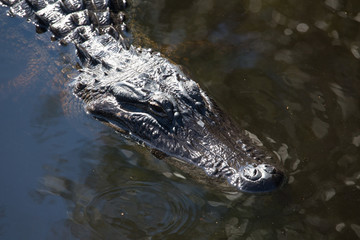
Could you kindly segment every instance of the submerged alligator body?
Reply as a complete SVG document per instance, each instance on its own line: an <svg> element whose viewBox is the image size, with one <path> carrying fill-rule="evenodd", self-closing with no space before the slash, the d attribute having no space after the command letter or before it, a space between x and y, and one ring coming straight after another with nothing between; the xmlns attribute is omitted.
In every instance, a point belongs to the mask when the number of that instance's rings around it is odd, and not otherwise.
<svg viewBox="0 0 360 240"><path fill-rule="evenodd" d="M137 48L130 44L127 35L123 11L128 3L124 0L0 0L1 4L10 8L9 14L32 19L37 27L38 31L50 30L62 44L72 43L76 44L77 54L82 63L82 69L72 84L74 94L83 100L87 113L121 133L165 156L177 166L187 169L192 173L200 171L207 181L221 181L240 191L249 192L267 192L277 189L285 183L286 178L276 155L263 147L261 142L245 131L238 128L230 118L226 116L196 83L185 75L182 70L158 53L154 53L150 50Z"/></svg>

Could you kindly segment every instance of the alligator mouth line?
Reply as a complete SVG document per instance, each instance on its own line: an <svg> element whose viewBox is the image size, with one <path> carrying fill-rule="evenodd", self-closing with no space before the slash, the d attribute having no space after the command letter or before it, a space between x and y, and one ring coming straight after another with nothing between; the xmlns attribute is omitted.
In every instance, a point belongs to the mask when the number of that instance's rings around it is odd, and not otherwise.
<svg viewBox="0 0 360 240"><path fill-rule="evenodd" d="M111 121L109 121L101 117L93 116L95 119L112 128L117 132L124 135L128 135L129 133L130 132L123 127L120 127L118 122L117 124L116 122L116 124Z"/></svg>

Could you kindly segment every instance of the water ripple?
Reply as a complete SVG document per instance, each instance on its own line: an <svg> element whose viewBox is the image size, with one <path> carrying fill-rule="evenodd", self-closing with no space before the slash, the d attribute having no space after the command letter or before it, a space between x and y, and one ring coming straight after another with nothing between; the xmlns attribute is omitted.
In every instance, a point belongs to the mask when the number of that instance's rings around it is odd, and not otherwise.
<svg viewBox="0 0 360 240"><path fill-rule="evenodd" d="M130 184L122 187L115 188L97 195L89 204L86 208L85 212L88 222L93 229L104 238L116 235L118 237L133 239L137 239L147 237L163 238L172 234L180 234L191 228L193 224L198 218L198 206L194 200L189 198L182 190L175 186L158 183L140 182L131 182Z"/></svg>

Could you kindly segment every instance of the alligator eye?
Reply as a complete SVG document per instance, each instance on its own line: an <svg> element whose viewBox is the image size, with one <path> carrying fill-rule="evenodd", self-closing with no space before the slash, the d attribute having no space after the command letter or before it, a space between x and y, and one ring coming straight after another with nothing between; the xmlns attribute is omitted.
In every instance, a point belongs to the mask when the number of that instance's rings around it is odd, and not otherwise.
<svg viewBox="0 0 360 240"><path fill-rule="evenodd" d="M167 115L166 111L165 111L161 105L158 104L160 103L154 102L149 102L149 107L152 113L153 113L157 115L162 117L166 117Z"/></svg>

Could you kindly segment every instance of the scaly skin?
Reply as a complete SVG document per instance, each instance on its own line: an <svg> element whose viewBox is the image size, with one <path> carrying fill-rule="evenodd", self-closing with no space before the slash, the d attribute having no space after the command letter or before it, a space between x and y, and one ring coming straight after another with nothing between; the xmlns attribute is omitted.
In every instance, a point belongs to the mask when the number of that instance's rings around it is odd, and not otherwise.
<svg viewBox="0 0 360 240"><path fill-rule="evenodd" d="M0 0L5 5L10 7L10 14L33 19L39 30L50 30L62 44L74 43L83 66L78 77L72 83L74 94L84 101L86 111L94 117L125 135L163 154L180 160L181 164L174 160L176 165L192 173L192 166L198 166L205 174L200 178L213 179L215 183L220 179L239 190L246 192L267 192L277 189L285 183L286 178L275 155L266 149L246 131L239 129L233 121L225 115L197 84L183 73L180 68L170 62L158 53L153 53L149 50L136 48L129 43L122 10L126 7L126 2L113 0L100 2L76 0L65 0L48 3L43 0L19 1Z"/></svg>

